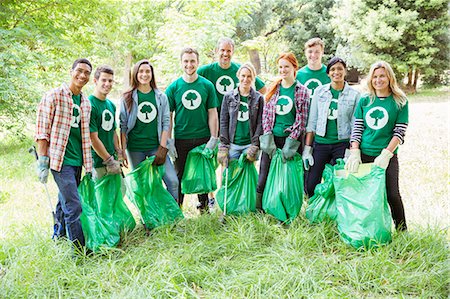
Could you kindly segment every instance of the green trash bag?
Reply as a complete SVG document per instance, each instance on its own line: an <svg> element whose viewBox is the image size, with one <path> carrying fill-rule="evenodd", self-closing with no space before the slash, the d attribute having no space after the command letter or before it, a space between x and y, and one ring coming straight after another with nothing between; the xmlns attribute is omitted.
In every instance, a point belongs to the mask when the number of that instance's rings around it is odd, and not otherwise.
<svg viewBox="0 0 450 299"><path fill-rule="evenodd" d="M131 202L136 205L140 213L145 226L149 229L172 223L184 217L182 212L174 198L170 194L164 187L162 183L162 178L164 175L164 165L158 166L152 165L155 156L151 156L139 164L138 167L126 176L127 186L127 195Z"/></svg>
<svg viewBox="0 0 450 299"><path fill-rule="evenodd" d="M105 222L99 214L99 209L96 198L95 183L91 176L92 175L85 175L80 183L78 190L80 197L82 208L80 219L84 235L86 247L96 252L102 247L113 247L117 245L121 239L117 228Z"/></svg>
<svg viewBox="0 0 450 299"><path fill-rule="evenodd" d="M315 187L314 194L309 200L308 205L306 209L306 218L312 223L319 223L327 219L331 220L335 220L337 216L335 196L335 192L333 182L333 166L327 163L323 172L323 182L319 184Z"/></svg>
<svg viewBox="0 0 450 299"><path fill-rule="evenodd" d="M133 230L136 224L132 214L124 202L121 187L121 177L118 173L113 175L106 175L95 181L95 188L96 198L99 209L99 214L102 220L106 221L110 225L116 228L120 234L121 232Z"/></svg>
<svg viewBox="0 0 450 299"><path fill-rule="evenodd" d="M215 191L217 188L216 175L215 171L218 167L217 156L217 146L214 151L206 150L207 153L202 153L206 145L204 144L193 149L189 152L186 160L184 172L181 183L182 194L203 194Z"/></svg>
<svg viewBox="0 0 450 299"><path fill-rule="evenodd" d="M226 213L229 214L242 214L255 211L256 199L256 190L258 178L258 174L253 162L250 162L246 157L245 153L240 156L239 160L235 159L229 161L228 170L227 198ZM220 207L224 212L225 184L226 186L226 170L224 170L222 178L222 186L216 194L216 198Z"/></svg>
<svg viewBox="0 0 450 299"><path fill-rule="evenodd" d="M262 202L263 208L267 213L272 215L282 222L290 223L298 215L302 205L303 199L303 164L301 156L297 153L295 155L292 159L283 163L281 150L277 148L276 152L272 158L265 188L263 195Z"/></svg>
<svg viewBox="0 0 450 299"><path fill-rule="evenodd" d="M340 235L344 242L352 246L357 249L369 249L391 242L391 231L392 219L387 200L385 182L385 170L377 166L373 166L368 174L360 175L347 174L342 163L334 166L334 176L333 181L335 189L336 199L337 217L336 221Z"/></svg>

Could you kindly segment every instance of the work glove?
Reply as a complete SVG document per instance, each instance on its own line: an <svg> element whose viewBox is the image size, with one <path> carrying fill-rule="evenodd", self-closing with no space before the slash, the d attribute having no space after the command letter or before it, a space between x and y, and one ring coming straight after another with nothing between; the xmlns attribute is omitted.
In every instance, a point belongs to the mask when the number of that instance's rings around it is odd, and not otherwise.
<svg viewBox="0 0 450 299"><path fill-rule="evenodd" d="M354 173L358 172L359 164L361 164L362 163L361 158L361 154L360 149L350 149L350 155L347 160L345 164L345 170L349 171L350 173Z"/></svg>
<svg viewBox="0 0 450 299"><path fill-rule="evenodd" d="M37 172L38 178L41 183L46 184L48 179L49 171L49 157L47 156L39 156L37 163Z"/></svg>
<svg viewBox="0 0 450 299"><path fill-rule="evenodd" d="M313 148L310 146L306 145L303 151L302 156L303 161L305 170L309 170L311 165L312 167L314 164L314 159L312 154L313 152Z"/></svg>
<svg viewBox="0 0 450 299"><path fill-rule="evenodd" d="M111 155L107 160L103 161L103 163L101 164L105 165L106 169L108 174L120 174L121 172L120 162L116 160L115 160L113 155Z"/></svg>
<svg viewBox="0 0 450 299"><path fill-rule="evenodd" d="M274 141L274 137L272 133L266 133L268 134L260 135L259 140L260 138L260 147L262 151L266 153L269 157L270 158L272 158L273 155L276 151L276 146Z"/></svg>
<svg viewBox="0 0 450 299"><path fill-rule="evenodd" d="M251 145L247 150L247 154L246 157L250 162L254 162L257 158L258 153L259 151L259 147L255 145Z"/></svg>
<svg viewBox="0 0 450 299"><path fill-rule="evenodd" d="M381 153L378 157L376 157L374 161L374 165L378 166L384 169L385 169L388 167L390 160L393 156L393 153L386 149L383 149Z"/></svg>
<svg viewBox="0 0 450 299"><path fill-rule="evenodd" d="M300 145L300 141L288 137L287 139L286 137L285 143L282 149L282 160L284 164L287 160L291 160L297 152L298 149Z"/></svg>
<svg viewBox="0 0 450 299"><path fill-rule="evenodd" d="M166 148L160 145L159 146L155 155L155 158L152 164L157 166L162 165L165 163L167 154L169 150Z"/></svg>
<svg viewBox="0 0 450 299"><path fill-rule="evenodd" d="M205 157L210 158L212 158L215 149L219 140L219 138L211 136L204 149L202 153Z"/></svg>
<svg viewBox="0 0 450 299"><path fill-rule="evenodd" d="M171 161L175 161L178 157L177 151L175 145L174 139L168 139L167 142L166 146L167 146L169 157L173 160Z"/></svg>
<svg viewBox="0 0 450 299"><path fill-rule="evenodd" d="M219 147L219 149L217 157L218 162L222 165L225 166L228 164L228 158L229 150L228 148L224 146L225 147Z"/></svg>

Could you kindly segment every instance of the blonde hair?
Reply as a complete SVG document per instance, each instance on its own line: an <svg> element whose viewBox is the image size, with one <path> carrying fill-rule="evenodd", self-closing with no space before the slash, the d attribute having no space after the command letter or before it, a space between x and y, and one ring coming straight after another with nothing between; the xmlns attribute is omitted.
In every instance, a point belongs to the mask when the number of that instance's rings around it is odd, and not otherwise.
<svg viewBox="0 0 450 299"><path fill-rule="evenodd" d="M378 69L382 68L385 70L387 77L389 81L389 88L398 107L399 108L403 107L407 103L407 98L404 92L400 88L398 84L396 79L395 74L390 64L384 61L379 61L373 64L372 63L369 73L367 83L371 104L375 100L376 92L372 84L372 80L374 75L374 72Z"/></svg>
<svg viewBox="0 0 450 299"><path fill-rule="evenodd" d="M250 72L252 76L252 82L251 86L254 88L255 88L256 72L255 68L254 67L250 62L245 62L247 63L242 64L239 68L236 74L239 80L239 76L242 70L244 69L248 69Z"/></svg>
<svg viewBox="0 0 450 299"><path fill-rule="evenodd" d="M313 47L317 45L320 45L323 51L324 49L324 44L323 40L317 37L316 37L307 41L304 46L304 50L308 49L309 48Z"/></svg>
<svg viewBox="0 0 450 299"><path fill-rule="evenodd" d="M285 59L286 60L293 65L294 71L294 79L296 76L296 74L299 66L298 61L295 56L292 52L286 52L280 54L276 61L277 65L281 59ZM275 93L279 84L281 83L282 79L278 78L270 85L265 95L265 99L268 103L272 97Z"/></svg>

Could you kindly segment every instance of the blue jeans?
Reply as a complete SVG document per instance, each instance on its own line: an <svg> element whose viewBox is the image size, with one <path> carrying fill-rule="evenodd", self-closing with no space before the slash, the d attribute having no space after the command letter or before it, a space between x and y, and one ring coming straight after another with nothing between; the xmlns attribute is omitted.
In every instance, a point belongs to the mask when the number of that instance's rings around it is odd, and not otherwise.
<svg viewBox="0 0 450 299"><path fill-rule="evenodd" d="M165 166L165 173L163 179L168 191L177 202L178 200L178 195L179 181L173 165L170 160L167 154L166 159L164 166ZM157 148L151 150L140 152L127 151L130 163L133 170L143 161L148 157L155 155L157 151Z"/></svg>
<svg viewBox="0 0 450 299"><path fill-rule="evenodd" d="M68 237L77 246L85 246L85 241L81 225L80 217L82 210L80 199L78 192L78 187L80 183L82 166L62 166L60 173L52 169L52 174L59 190L58 199L58 203L56 209L57 218L60 223L59 230L55 233L59 233L59 236L64 236L64 227Z"/></svg>
<svg viewBox="0 0 450 299"><path fill-rule="evenodd" d="M244 145L239 145L231 143L230 145L229 152L229 158L230 160L235 159L239 159L242 153L246 153L248 149L252 144Z"/></svg>

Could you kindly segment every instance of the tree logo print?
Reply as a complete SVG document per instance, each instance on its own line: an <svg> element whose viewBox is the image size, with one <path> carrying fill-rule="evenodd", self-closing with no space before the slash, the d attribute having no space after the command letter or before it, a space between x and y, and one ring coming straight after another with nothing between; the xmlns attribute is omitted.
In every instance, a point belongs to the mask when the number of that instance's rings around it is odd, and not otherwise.
<svg viewBox="0 0 450 299"><path fill-rule="evenodd" d="M223 95L228 92L234 89L235 87L234 81L230 76L224 75L217 79L215 86L216 86L216 90L221 94Z"/></svg>
<svg viewBox="0 0 450 299"><path fill-rule="evenodd" d="M337 119L338 115L338 100L336 99L332 99L330 103L329 109L328 112L328 120L333 120Z"/></svg>
<svg viewBox="0 0 450 299"><path fill-rule="evenodd" d="M74 102L73 107L73 113L71 119L71 127L75 128L79 128L81 126L79 126L81 119L81 111L80 107L76 104Z"/></svg>
<svg viewBox="0 0 450 299"><path fill-rule="evenodd" d="M276 114L279 115L285 115L291 112L291 111L293 107L293 101L290 97L283 95L284 96L280 96L277 102L276 107Z"/></svg>
<svg viewBox="0 0 450 299"><path fill-rule="evenodd" d="M311 78L305 82L304 86L307 87L310 93L311 98L312 97L316 88L322 85L321 81L315 78Z"/></svg>
<svg viewBox="0 0 450 299"><path fill-rule="evenodd" d="M150 102L142 102L140 105L139 103L137 117L142 123L149 123L153 121L156 118L157 114L157 110L155 106Z"/></svg>
<svg viewBox="0 0 450 299"><path fill-rule="evenodd" d="M193 110L197 109L200 105L202 101L201 95L195 90L191 89L183 93L181 100L184 107L189 110Z"/></svg>
<svg viewBox="0 0 450 299"><path fill-rule="evenodd" d="M241 101L239 107L238 116L237 120L243 122L248 121L249 117L249 111L248 104L244 102Z"/></svg>
<svg viewBox="0 0 450 299"><path fill-rule="evenodd" d="M366 123L368 127L374 130L378 130L384 127L387 123L389 119L389 116L385 108L379 106L371 108L367 113L366 112L365 119Z"/></svg>
<svg viewBox="0 0 450 299"><path fill-rule="evenodd" d="M107 132L111 130L113 128L114 122L114 117L112 113L112 112L107 109L104 109L102 113L102 117L101 126L103 130Z"/></svg>

